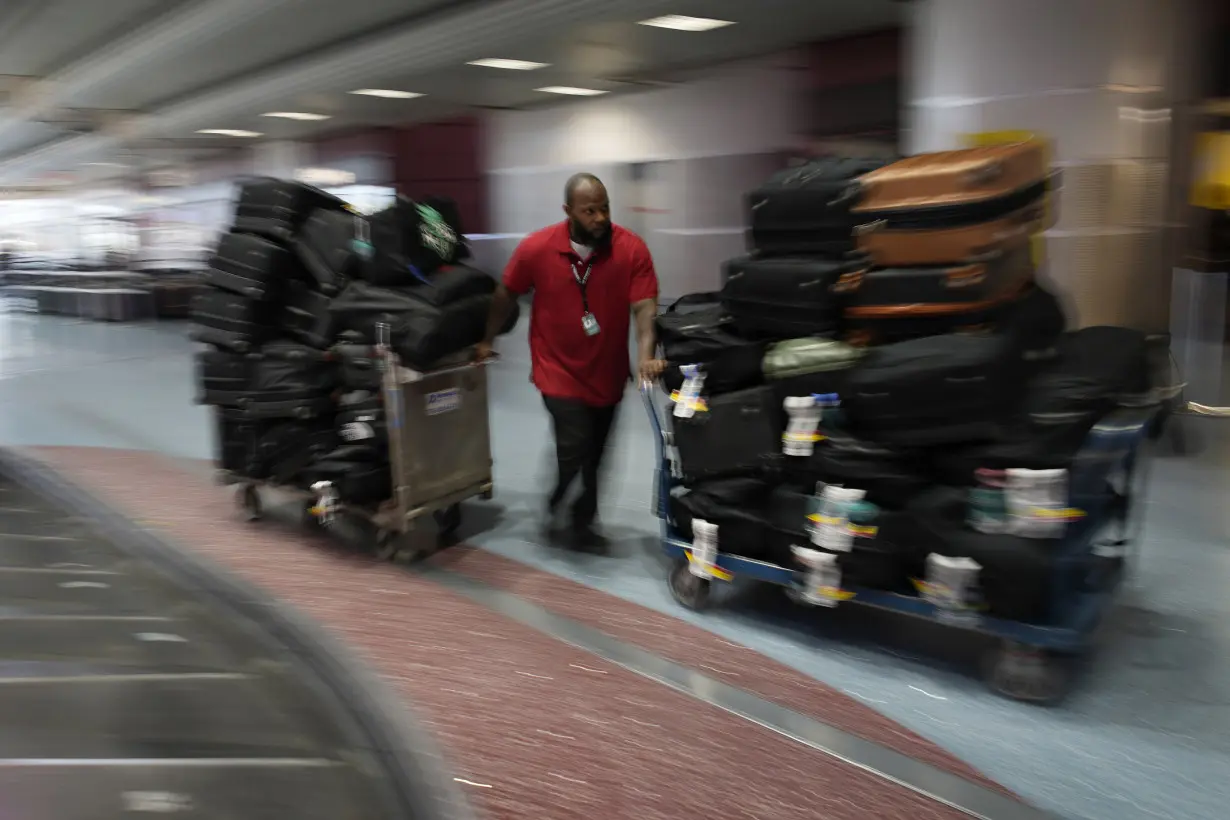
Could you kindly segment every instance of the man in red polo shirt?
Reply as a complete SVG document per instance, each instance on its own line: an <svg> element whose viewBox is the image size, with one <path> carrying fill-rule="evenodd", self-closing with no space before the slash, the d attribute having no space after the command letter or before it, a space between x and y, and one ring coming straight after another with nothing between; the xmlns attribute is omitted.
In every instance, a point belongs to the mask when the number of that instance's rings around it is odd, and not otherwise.
<svg viewBox="0 0 1230 820"><path fill-rule="evenodd" d="M531 380L541 393L552 420L557 462L557 482L547 501L548 536L568 535L573 546L595 548L605 546L605 540L594 530L602 459L618 406L630 376L628 346L629 328L635 318L639 379L656 381L664 366L656 357L654 322L657 314L658 283L651 256L641 237L610 222L610 202L604 184L591 174L576 174L565 186L565 221L531 234L520 243L507 267L492 306L486 341L477 348L478 359L490 357L492 342L508 316L514 299L534 291L530 322ZM582 488L572 507L566 529L557 523L565 497L578 477Z"/></svg>

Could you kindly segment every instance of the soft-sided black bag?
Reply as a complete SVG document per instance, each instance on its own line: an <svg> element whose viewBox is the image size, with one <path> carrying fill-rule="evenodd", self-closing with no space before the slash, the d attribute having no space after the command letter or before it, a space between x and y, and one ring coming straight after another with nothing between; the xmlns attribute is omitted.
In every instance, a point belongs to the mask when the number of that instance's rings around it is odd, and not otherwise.
<svg viewBox="0 0 1230 820"><path fill-rule="evenodd" d="M692 521L701 520L718 525L718 548L720 552L781 564L789 565L792 543L805 543L808 537L805 530L808 500L805 495L783 491L762 480L753 478L707 480L673 500L672 511L675 524L684 538L692 538Z"/></svg>
<svg viewBox="0 0 1230 820"><path fill-rule="evenodd" d="M434 306L443 306L476 296L489 296L495 292L497 285L496 280L485 272L463 264L450 264L440 268L430 275L424 283L415 287L413 292L416 297Z"/></svg>
<svg viewBox="0 0 1230 820"><path fill-rule="evenodd" d="M215 465L220 470L232 473L240 477L259 478L263 477L254 474L254 460L263 429L267 424L252 419L240 410L228 407L217 407L214 411L216 438Z"/></svg>
<svg viewBox="0 0 1230 820"><path fill-rule="evenodd" d="M389 465L353 458L354 453L351 447L343 447L316 461L308 472L311 481L330 481L344 502L357 505L377 504L392 496L392 478Z"/></svg>
<svg viewBox="0 0 1230 820"><path fill-rule="evenodd" d="M818 254L838 258L853 250L855 244L852 234L855 227L866 220L851 215L855 180L865 174L884 166L891 160L884 158L861 158L831 157L818 159L801 166L780 171L747 197L750 214L749 249L768 255L805 255Z"/></svg>
<svg viewBox="0 0 1230 820"><path fill-rule="evenodd" d="M296 254L321 291L328 295L335 295L347 281L358 276L364 261L355 242L367 240L367 227L364 218L356 214L329 208L317 208L307 219L297 233L293 243Z"/></svg>
<svg viewBox="0 0 1230 820"><path fill-rule="evenodd" d="M266 300L279 295L285 282L300 275L301 270L294 256L282 245L259 236L231 232L223 235L210 262L210 270L206 278L207 284L254 300Z"/></svg>
<svg viewBox="0 0 1230 820"><path fill-rule="evenodd" d="M671 417L670 421L685 483L692 484L698 481L722 477L762 475L780 465L785 412L771 386L762 386L733 392L708 396L705 408L698 408L691 418Z"/></svg>
<svg viewBox="0 0 1230 820"><path fill-rule="evenodd" d="M1096 326L1065 334L1057 344L1058 355L1054 362L1038 373L1029 386L1025 408L1028 415L1044 419L1100 418L1121 402L1139 398L1150 389L1151 352L1147 336L1141 332L1122 327Z"/></svg>
<svg viewBox="0 0 1230 820"><path fill-rule="evenodd" d="M269 308L267 304L215 288L206 288L193 298L190 318L194 326L192 336L196 340L238 352L248 352L271 334L268 320Z"/></svg>
<svg viewBox="0 0 1230 820"><path fill-rule="evenodd" d="M748 335L779 339L831 334L837 330L840 317L840 295L834 290L842 276L857 268L857 264L849 261L808 258L776 258L747 256L726 261L721 303L739 331Z"/></svg>
<svg viewBox="0 0 1230 820"><path fill-rule="evenodd" d="M656 318L657 335L667 367L662 379L668 390L677 391L684 381L679 367L691 364L701 364L705 375L705 390L709 393L729 392L757 385L762 381L761 363L767 344L763 341L746 339L734 333L732 324L721 307L716 293L700 293L683 296Z"/></svg>
<svg viewBox="0 0 1230 820"><path fill-rule="evenodd" d="M358 391L343 397L339 405L336 421L339 438L345 444L351 446L368 460L388 460L388 434L382 394L377 392Z"/></svg>
<svg viewBox="0 0 1230 820"><path fill-rule="evenodd" d="M460 259L464 246L460 225L449 221L456 213L444 213L426 202L417 203L405 197L399 197L393 205L371 216L367 222L374 255L363 268L363 278L373 284L393 287L425 282L427 276L443 265L454 264Z"/></svg>
<svg viewBox="0 0 1230 820"><path fill-rule="evenodd" d="M240 406L248 391L251 373L251 361L247 355L221 349L208 349L196 353L196 363L198 391L197 404L234 408Z"/></svg>
<svg viewBox="0 0 1230 820"><path fill-rule="evenodd" d="M873 348L850 375L842 406L853 431L879 442L916 446L994 439L1019 400L1022 378L1019 353L1000 337L985 335L950 335L924 338Z"/></svg>
<svg viewBox="0 0 1230 820"><path fill-rule="evenodd" d="M304 421L284 421L271 424L264 429L257 443L253 466L254 478L266 479L279 484L305 486L310 483L307 479L306 472L314 463L323 458L337 447L336 432L328 419L313 419Z"/></svg>
<svg viewBox="0 0 1230 820"><path fill-rule="evenodd" d="M384 288L357 281L351 283L332 303L331 308L337 320L339 331L354 331L370 342L376 341L377 324L389 324L392 346L407 366L423 370L444 357L461 351L480 342L486 334L486 324L491 300L490 296L471 296L441 307L434 306L417 297L418 287L402 288ZM505 332L515 325L517 311L515 308L505 327Z"/></svg>
<svg viewBox="0 0 1230 820"><path fill-rule="evenodd" d="M328 356L321 351L300 344L279 341L263 345L258 355L253 357L249 387L241 406L250 415L257 418L311 418L331 413L334 407L334 394L340 383L338 369Z"/></svg>
<svg viewBox="0 0 1230 820"><path fill-rule="evenodd" d="M788 457L784 459L786 474L791 484L811 493L819 482L865 490L866 500L887 509L901 509L931 485L932 480L927 471L927 464L916 450L880 444L861 439L840 425L822 420L819 431L823 437L814 447L812 455L804 457Z"/></svg>
<svg viewBox="0 0 1230 820"><path fill-rule="evenodd" d="M312 347L322 349L330 347L335 338L334 328L335 320L330 308L332 299L323 293L313 290L304 283L290 282L287 287L278 325L291 337L297 341Z"/></svg>
<svg viewBox="0 0 1230 820"><path fill-rule="evenodd" d="M297 181L258 176L240 182L233 225L234 231L265 236L284 243L290 241L315 211L321 209L351 213L352 209L341 199L320 189Z"/></svg>

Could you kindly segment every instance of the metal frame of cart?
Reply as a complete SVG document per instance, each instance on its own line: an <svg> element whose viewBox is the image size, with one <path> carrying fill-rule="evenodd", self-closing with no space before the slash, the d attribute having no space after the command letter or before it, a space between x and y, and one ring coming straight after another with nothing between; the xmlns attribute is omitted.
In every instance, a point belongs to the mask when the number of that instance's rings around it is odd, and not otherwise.
<svg viewBox="0 0 1230 820"><path fill-rule="evenodd" d="M856 587L842 590L841 602L868 606L972 630L998 638L1000 644L983 665L988 685L1002 694L1017 699L1045 703L1055 702L1068 692L1071 677L1069 661L1086 650L1126 573L1141 522L1131 501L1146 472L1138 467L1138 450L1156 416L1159 404L1154 396L1140 406L1117 410L1092 429L1070 475L1072 505L1087 513L1081 521L1071 525L1056 566L1050 616L1046 624L1023 623L970 613L947 613L919 597ZM675 600L688 609L701 610L707 605L712 581L691 573L691 542L674 528L670 511L671 491L678 483L670 449L674 443L659 410L656 390L642 390L656 440L658 464L655 485L656 514L661 521L662 547L672 561L667 582ZM726 581L744 577L793 589L802 588L803 572L788 567L721 552L717 553L713 580ZM1084 583L1074 583L1063 561L1086 561L1091 571ZM1122 489L1114 494L1106 494L1107 480L1118 472ZM1100 540L1112 523L1118 530L1109 540Z"/></svg>
<svg viewBox="0 0 1230 820"><path fill-rule="evenodd" d="M381 326L375 352L381 369L393 497L373 507L346 505L322 486L313 487L303 515L306 521L327 526L344 514L368 520L375 527L375 553L382 558L406 563L434 552L441 540L450 537L461 523L460 502L475 497L492 498L493 484L486 366L473 364L468 351L425 373L404 367L389 343L387 326ZM237 499L251 520L261 517L260 487L271 485L238 477L223 476L227 483L241 484Z"/></svg>

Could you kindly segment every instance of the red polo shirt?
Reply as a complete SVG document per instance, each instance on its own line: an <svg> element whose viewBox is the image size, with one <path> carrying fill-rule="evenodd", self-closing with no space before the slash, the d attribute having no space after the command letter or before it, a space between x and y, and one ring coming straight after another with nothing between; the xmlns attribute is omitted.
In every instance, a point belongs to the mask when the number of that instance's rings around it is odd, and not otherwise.
<svg viewBox="0 0 1230 820"><path fill-rule="evenodd" d="M586 298L601 331L595 336L586 335L582 322L584 312L582 296L573 270L583 277L590 260L581 260L571 246L568 223L562 222L529 235L519 244L503 275L503 283L516 295L534 291L530 322L531 380L545 396L573 399L595 406L608 406L620 402L629 376L629 336L631 304L658 296L658 282L650 253L640 236L612 224L609 247L594 254L592 270L586 284Z"/></svg>

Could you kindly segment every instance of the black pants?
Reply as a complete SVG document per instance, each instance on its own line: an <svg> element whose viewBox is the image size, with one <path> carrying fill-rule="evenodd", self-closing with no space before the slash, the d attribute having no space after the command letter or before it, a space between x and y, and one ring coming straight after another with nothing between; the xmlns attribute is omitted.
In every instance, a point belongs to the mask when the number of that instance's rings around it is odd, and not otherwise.
<svg viewBox="0 0 1230 820"><path fill-rule="evenodd" d="M548 500L549 511L554 515L575 481L580 478L581 492L571 507L572 526L579 528L591 526L597 514L600 476L608 438L615 418L618 405L596 407L574 400L544 396L544 403L551 417L555 443L557 467L557 482Z"/></svg>

